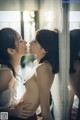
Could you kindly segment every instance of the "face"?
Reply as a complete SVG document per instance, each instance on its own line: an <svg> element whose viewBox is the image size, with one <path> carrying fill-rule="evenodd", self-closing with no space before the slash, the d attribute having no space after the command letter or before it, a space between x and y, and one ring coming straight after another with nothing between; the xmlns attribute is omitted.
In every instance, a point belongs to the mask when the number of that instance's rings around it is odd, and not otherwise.
<svg viewBox="0 0 80 120"><path fill-rule="evenodd" d="M16 50L17 54L21 55L22 56L23 56L27 54L27 42L22 39L22 38L18 33L17 37L18 35L18 40L16 42Z"/></svg>
<svg viewBox="0 0 80 120"><path fill-rule="evenodd" d="M38 42L37 40L33 40L30 44L30 53L33 54L37 55L40 54L44 54L45 56L46 52L44 49L43 47L42 49L42 47Z"/></svg>
<svg viewBox="0 0 80 120"><path fill-rule="evenodd" d="M17 46L13 49L14 48L8 48L7 50L11 57L16 57L17 56L21 57L26 55L27 53L27 45L26 47L27 42L23 40L21 36L17 33L17 38L15 42L15 46Z"/></svg>

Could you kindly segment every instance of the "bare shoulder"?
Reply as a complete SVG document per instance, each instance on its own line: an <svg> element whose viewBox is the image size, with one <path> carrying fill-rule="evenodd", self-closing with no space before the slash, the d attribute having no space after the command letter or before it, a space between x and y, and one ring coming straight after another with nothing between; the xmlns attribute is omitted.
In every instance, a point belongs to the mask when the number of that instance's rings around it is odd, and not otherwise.
<svg viewBox="0 0 80 120"><path fill-rule="evenodd" d="M48 64L46 63L43 63L39 64L36 68L37 71L40 71L49 70Z"/></svg>
<svg viewBox="0 0 80 120"><path fill-rule="evenodd" d="M45 89L49 90L52 84L54 78L54 74L52 72L52 66L50 64L46 63L42 63L38 65L36 69L36 74L35 75L39 84L40 87L41 85L41 90L43 86L43 89L45 84Z"/></svg>
<svg viewBox="0 0 80 120"><path fill-rule="evenodd" d="M0 70L0 91L2 91L8 89L9 83L12 79L13 78L13 74L11 70L7 68L3 68L1 69Z"/></svg>
<svg viewBox="0 0 80 120"><path fill-rule="evenodd" d="M42 71L48 71L48 73L51 69L52 72L52 66L48 63L44 62L44 63L39 64L36 69L38 73L39 70L39 72Z"/></svg>
<svg viewBox="0 0 80 120"><path fill-rule="evenodd" d="M11 70L8 68L4 68L0 69L0 78L7 78L5 79L9 78L12 78L13 74Z"/></svg>
<svg viewBox="0 0 80 120"><path fill-rule="evenodd" d="M36 69L36 74L38 77L39 78L44 79L45 76L45 79L48 79L48 78L52 80L54 78L55 74L53 74L52 69L52 68L51 64L50 64L46 62L39 64ZM49 80L49 81L50 81L51 80Z"/></svg>

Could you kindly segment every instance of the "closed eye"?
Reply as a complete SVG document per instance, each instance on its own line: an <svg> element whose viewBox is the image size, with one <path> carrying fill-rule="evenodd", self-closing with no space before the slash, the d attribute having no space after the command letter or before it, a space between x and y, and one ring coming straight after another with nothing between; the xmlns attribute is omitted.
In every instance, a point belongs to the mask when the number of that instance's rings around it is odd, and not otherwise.
<svg viewBox="0 0 80 120"><path fill-rule="evenodd" d="M23 40L19 40L20 43L25 42Z"/></svg>

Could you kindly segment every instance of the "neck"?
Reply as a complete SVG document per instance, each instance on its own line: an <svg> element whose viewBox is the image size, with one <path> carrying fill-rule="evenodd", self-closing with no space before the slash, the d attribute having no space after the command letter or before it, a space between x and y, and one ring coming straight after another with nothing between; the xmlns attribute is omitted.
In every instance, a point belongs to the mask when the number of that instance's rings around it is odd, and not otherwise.
<svg viewBox="0 0 80 120"><path fill-rule="evenodd" d="M45 55L43 55L39 55L35 56L37 57L38 64L40 61L44 56Z"/></svg>
<svg viewBox="0 0 80 120"><path fill-rule="evenodd" d="M14 58L11 62L12 65L16 73L18 72L18 68L20 63L20 58Z"/></svg>

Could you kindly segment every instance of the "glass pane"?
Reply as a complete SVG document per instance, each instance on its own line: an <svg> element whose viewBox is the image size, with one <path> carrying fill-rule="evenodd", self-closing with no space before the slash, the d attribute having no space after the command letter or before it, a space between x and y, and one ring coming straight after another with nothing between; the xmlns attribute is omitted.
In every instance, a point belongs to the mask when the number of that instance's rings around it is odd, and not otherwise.
<svg viewBox="0 0 80 120"><path fill-rule="evenodd" d="M0 29L4 27L10 27L16 30L20 33L21 33L20 26L20 11L0 11Z"/></svg>

